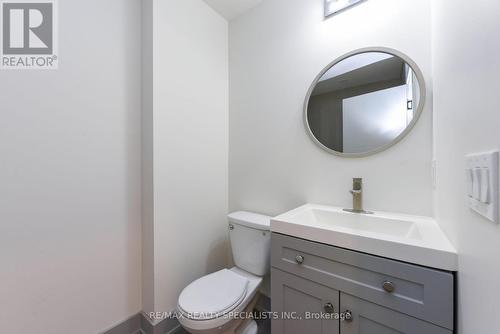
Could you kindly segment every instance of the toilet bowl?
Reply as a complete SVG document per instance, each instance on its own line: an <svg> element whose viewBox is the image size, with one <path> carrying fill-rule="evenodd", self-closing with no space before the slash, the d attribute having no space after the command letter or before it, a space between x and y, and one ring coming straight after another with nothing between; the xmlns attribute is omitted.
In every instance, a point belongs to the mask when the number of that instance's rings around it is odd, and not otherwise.
<svg viewBox="0 0 500 334"><path fill-rule="evenodd" d="M196 334L201 333L211 334L212 333L236 333L237 328L243 321L238 322L234 320L246 320L239 318L247 312L251 312L258 296L258 290L262 282L262 278L246 272L236 267L229 270L225 269L196 280L183 290L178 301L179 322L188 332ZM235 319L237 314L239 319Z"/></svg>
<svg viewBox="0 0 500 334"><path fill-rule="evenodd" d="M187 332L194 334L257 334L257 325L251 316L259 295L258 291L262 283L263 276L269 272L270 262L270 217L246 212L236 212L228 216L231 247L236 266L230 269L224 269L197 279L186 287L179 296L177 307L180 323Z"/></svg>

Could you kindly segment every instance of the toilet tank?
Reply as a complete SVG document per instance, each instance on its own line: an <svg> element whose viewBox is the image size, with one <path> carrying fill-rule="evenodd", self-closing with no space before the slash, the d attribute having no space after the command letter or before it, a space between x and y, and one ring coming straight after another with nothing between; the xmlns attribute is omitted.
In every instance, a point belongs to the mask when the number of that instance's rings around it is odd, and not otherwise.
<svg viewBox="0 0 500 334"><path fill-rule="evenodd" d="M229 235L232 252L235 265L239 268L258 276L264 276L270 271L270 250L271 242L270 221L271 217L259 214L248 212L240 211L228 214L229 226Z"/></svg>

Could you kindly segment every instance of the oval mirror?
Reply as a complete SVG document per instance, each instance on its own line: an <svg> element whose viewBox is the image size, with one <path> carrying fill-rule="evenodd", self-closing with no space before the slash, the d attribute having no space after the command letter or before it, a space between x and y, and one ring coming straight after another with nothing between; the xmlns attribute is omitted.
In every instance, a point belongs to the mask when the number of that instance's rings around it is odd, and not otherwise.
<svg viewBox="0 0 500 334"><path fill-rule="evenodd" d="M422 111L425 98L425 85L422 74L414 62L406 56L395 50L382 49L363 49L348 54L338 59L325 68L317 77L307 95L305 106L305 121L307 130L314 142L324 149L334 154L349 157L361 157L371 155L387 149L401 140L414 126Z"/></svg>

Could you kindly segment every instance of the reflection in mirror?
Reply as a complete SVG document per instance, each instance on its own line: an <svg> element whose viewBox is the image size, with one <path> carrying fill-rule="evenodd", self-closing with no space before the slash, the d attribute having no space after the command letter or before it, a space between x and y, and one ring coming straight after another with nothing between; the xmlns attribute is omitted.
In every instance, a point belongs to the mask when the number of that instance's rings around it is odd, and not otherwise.
<svg viewBox="0 0 500 334"><path fill-rule="evenodd" d="M421 85L416 72L406 61L399 57L385 52L365 52L346 58L330 67L319 79L312 90L307 106L306 115L310 132L319 143L336 153L354 155L366 155L387 148L399 139L416 121L421 110Z"/></svg>

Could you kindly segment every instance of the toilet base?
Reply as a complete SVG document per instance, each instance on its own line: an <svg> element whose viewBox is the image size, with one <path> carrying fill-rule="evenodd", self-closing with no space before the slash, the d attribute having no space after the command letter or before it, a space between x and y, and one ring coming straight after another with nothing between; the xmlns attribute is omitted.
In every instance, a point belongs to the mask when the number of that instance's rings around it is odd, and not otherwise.
<svg viewBox="0 0 500 334"><path fill-rule="evenodd" d="M191 328L183 327L186 331L192 334L257 334L257 323L252 319L245 319L247 320L240 319L236 319L227 323L225 326L208 330L195 330ZM258 292L252 299L251 301L244 310L244 312L252 312L256 304L259 297Z"/></svg>
<svg viewBox="0 0 500 334"><path fill-rule="evenodd" d="M246 323L247 324L242 324L241 328L238 328L235 332L235 334L257 334L258 332L258 326L255 320L251 320Z"/></svg>

